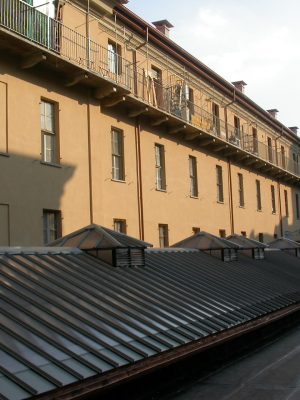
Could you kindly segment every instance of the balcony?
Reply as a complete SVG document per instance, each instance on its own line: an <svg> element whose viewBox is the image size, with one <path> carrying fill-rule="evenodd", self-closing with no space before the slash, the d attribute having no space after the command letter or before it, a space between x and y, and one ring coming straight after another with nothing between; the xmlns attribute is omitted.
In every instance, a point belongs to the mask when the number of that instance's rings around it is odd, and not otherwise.
<svg viewBox="0 0 300 400"><path fill-rule="evenodd" d="M101 85L104 81L108 83L117 83L119 87L124 89L122 93L129 93L131 83L129 63L121 57L111 52L97 43L69 28L60 22L47 16L30 5L21 0L1 0L0 5L0 30L4 40L1 40L1 46L10 50L10 52L22 57L21 67L25 69L32 67L41 62L63 70L70 78L66 85L71 86L73 80L75 84L82 80L89 78L89 84L96 87ZM2 34L10 34L10 39L8 42ZM79 74L83 69L90 75ZM58 56L60 60L60 66L56 65ZM23 41L17 39L21 37Z"/></svg>
<svg viewBox="0 0 300 400"><path fill-rule="evenodd" d="M125 104L130 117L135 117L147 113L153 126L162 126L165 131L171 135L179 135L183 140L191 141L200 147L205 147L209 151L231 159L248 167L280 179L300 184L300 174L298 163L280 154L274 149L246 134L195 104L189 99L187 83L179 78L172 84L166 85L146 70L119 56L116 52L103 47L94 41L69 28L60 22L47 16L21 0L0 0L0 48L7 49L21 60L21 68L30 68L41 63L47 68L61 72L66 79L65 86L83 84L92 88L96 98L100 99L103 106L111 107L121 103Z"/></svg>

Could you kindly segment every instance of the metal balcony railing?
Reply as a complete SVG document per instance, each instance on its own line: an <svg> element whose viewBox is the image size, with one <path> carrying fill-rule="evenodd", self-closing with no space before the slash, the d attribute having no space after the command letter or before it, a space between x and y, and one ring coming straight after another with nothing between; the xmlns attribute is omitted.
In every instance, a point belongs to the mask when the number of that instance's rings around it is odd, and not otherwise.
<svg viewBox="0 0 300 400"><path fill-rule="evenodd" d="M0 25L13 32L40 46L45 48L70 61L100 76L113 81L130 89L132 83L131 64L115 52L110 51L97 43L62 24L61 22L51 18L25 2L21 0L0 0Z"/></svg>
<svg viewBox="0 0 300 400"><path fill-rule="evenodd" d="M30 41L87 70L103 78L125 87L138 99L162 111L172 115L208 134L213 135L266 161L298 176L300 172L298 163L293 159L289 158L263 143L233 126L223 121L216 116L193 103L189 98L187 84L180 80L172 85L164 85L157 76L152 76L152 72L138 67L119 55L116 51L108 50L89 38L69 28L60 22L47 16L22 0L0 0L0 26L25 38Z"/></svg>

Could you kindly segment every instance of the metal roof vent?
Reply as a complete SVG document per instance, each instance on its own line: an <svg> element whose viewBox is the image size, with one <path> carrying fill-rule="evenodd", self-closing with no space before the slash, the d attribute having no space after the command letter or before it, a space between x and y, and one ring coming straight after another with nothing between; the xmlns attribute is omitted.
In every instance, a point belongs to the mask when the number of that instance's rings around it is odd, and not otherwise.
<svg viewBox="0 0 300 400"><path fill-rule="evenodd" d="M262 243L252 239L246 238L245 236L239 235L234 234L227 237L227 240L234 243L240 247L239 251L243 252L245 254L250 257L257 260L261 260L265 258L265 254L264 251L267 246L268 248L268 246Z"/></svg>
<svg viewBox="0 0 300 400"><path fill-rule="evenodd" d="M89 254L102 260L115 267L145 266L145 259L144 250L148 247L152 247L152 245L143 241L134 238L129 236L98 225L93 224L65 236L49 244L48 246L77 247Z"/></svg>
<svg viewBox="0 0 300 400"><path fill-rule="evenodd" d="M234 261L238 260L237 251L239 246L227 240L208 233L203 231L202 231L174 244L172 247L185 248L191 248L200 250L220 259L225 262Z"/></svg>
<svg viewBox="0 0 300 400"><path fill-rule="evenodd" d="M293 255L297 257L300 257L300 243L297 242L292 240L285 237L281 237L277 239L276 239L270 243L269 242L269 247L273 249L279 249L289 254Z"/></svg>

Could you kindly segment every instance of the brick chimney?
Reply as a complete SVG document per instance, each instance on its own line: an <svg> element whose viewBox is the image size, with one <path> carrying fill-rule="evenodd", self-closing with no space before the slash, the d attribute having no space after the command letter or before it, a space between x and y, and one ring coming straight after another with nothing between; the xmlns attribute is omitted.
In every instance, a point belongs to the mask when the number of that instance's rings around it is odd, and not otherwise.
<svg viewBox="0 0 300 400"><path fill-rule="evenodd" d="M245 89L246 84L247 85L244 81L240 80L242 81L238 81L232 82L232 83L237 90L243 93L244 93Z"/></svg>
<svg viewBox="0 0 300 400"><path fill-rule="evenodd" d="M266 110L273 118L277 119L277 115L279 111L276 109L268 109L270 110Z"/></svg>
<svg viewBox="0 0 300 400"><path fill-rule="evenodd" d="M289 127L290 130L296 135L298 135L298 129L300 129L296 126L292 127Z"/></svg>
<svg viewBox="0 0 300 400"><path fill-rule="evenodd" d="M166 20L162 20L153 22L152 23L156 28L158 30L162 33L167 37L169 38L170 34L170 29L174 27L173 26L169 21L165 19Z"/></svg>

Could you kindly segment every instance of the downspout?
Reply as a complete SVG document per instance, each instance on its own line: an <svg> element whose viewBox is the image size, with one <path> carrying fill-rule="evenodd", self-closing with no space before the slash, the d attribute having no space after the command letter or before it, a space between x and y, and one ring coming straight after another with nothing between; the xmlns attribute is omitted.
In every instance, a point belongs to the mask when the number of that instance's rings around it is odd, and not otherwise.
<svg viewBox="0 0 300 400"><path fill-rule="evenodd" d="M230 223L231 235L234 235L235 231L234 222L234 216L233 201L232 182L231 162L229 158L228 157L228 180L229 198L229 207L230 219Z"/></svg>
<svg viewBox="0 0 300 400"><path fill-rule="evenodd" d="M141 240L144 240L144 220L143 197L142 175L141 154L141 147L140 140L141 130L141 126L139 117L137 117L135 123L135 133L136 155L136 160L137 166L136 164L137 186L137 193L138 209L139 231L139 236Z"/></svg>
<svg viewBox="0 0 300 400"><path fill-rule="evenodd" d="M90 224L94 224L93 217L93 194L92 173L92 167L91 146L91 122L90 101L90 89L88 89L87 104L87 124L88 144L88 164L89 184L89 196L90 216Z"/></svg>
<svg viewBox="0 0 300 400"><path fill-rule="evenodd" d="M280 226L280 234L282 238L283 236L283 224L282 213L281 196L281 188L280 183L278 178L277 182L278 192L279 209Z"/></svg>
<svg viewBox="0 0 300 400"><path fill-rule="evenodd" d="M230 158L227 158L228 168L228 181L229 201L229 205L230 223L231 235L234 235L235 231L234 222L234 215L233 200L232 179L231 162ZM226 104L224 107L225 129L226 131L226 139L228 142L228 125L227 108L236 101L236 90L234 87L233 94L233 100Z"/></svg>

